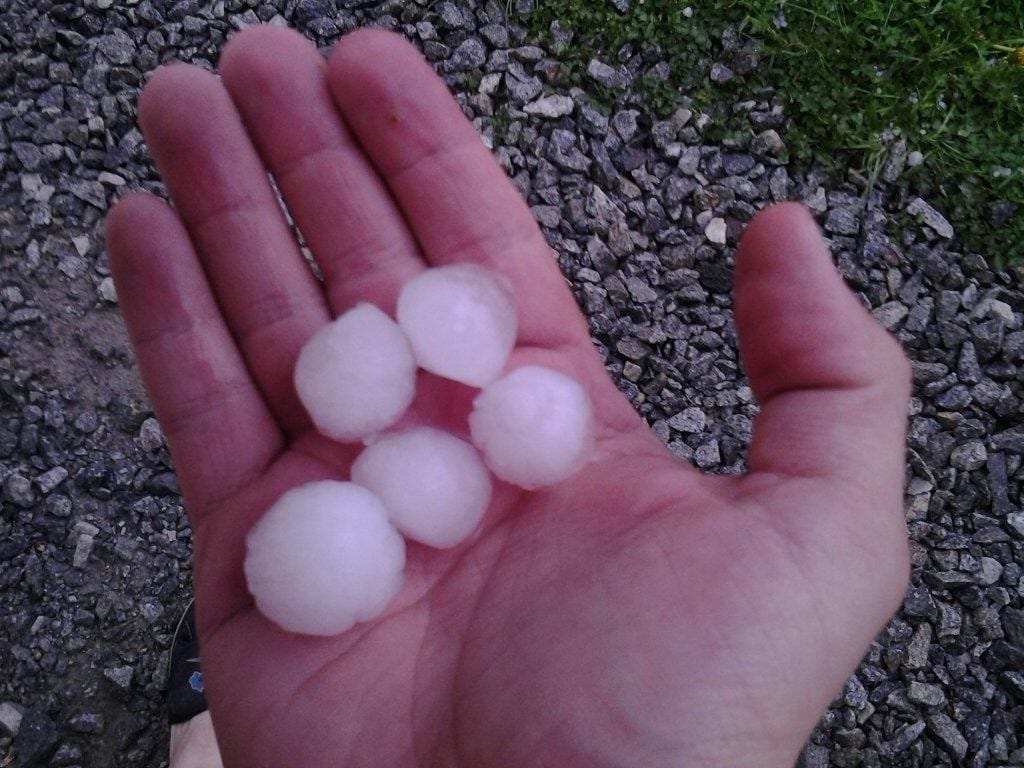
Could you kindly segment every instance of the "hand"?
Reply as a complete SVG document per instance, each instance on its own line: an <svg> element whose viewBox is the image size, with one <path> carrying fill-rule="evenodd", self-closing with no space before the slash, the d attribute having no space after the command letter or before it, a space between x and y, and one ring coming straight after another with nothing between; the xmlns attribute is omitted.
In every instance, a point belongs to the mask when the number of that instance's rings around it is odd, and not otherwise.
<svg viewBox="0 0 1024 768"><path fill-rule="evenodd" d="M171 65L154 74L140 100L140 122L177 209L149 195L126 196L108 217L108 242L118 293L154 407L167 435L194 529L197 612L208 698L226 766L503 766L789 766L823 710L902 597L909 572L901 504L908 366L900 350L843 285L813 220L800 205L776 205L749 224L737 257L734 300L747 373L761 405L744 477L706 477L669 454L608 379L573 300L529 211L435 74L410 45L390 33L363 29L342 39L326 66L311 44L287 29L256 28L235 36L220 60L222 80L193 66ZM242 576L245 533L281 492L323 478L345 479L358 447L333 443L315 432L295 396L290 375L299 347L317 328L358 301L369 300L392 313L401 283L427 265L466 260L487 264L510 277L519 301L520 342L510 366L536 361L571 373L589 389L598 422L598 458L568 482L533 493L501 484L479 534L451 551L409 544L406 586L383 616L334 639L286 634L255 611ZM415 410L430 422L463 429L472 391L423 374ZM324 277L321 283L308 268L267 179L271 172Z"/></svg>

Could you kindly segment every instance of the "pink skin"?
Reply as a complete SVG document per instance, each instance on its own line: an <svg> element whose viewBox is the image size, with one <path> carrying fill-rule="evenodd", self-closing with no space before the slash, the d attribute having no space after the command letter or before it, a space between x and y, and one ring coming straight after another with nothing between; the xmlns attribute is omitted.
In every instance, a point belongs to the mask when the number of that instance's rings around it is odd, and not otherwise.
<svg viewBox="0 0 1024 768"><path fill-rule="evenodd" d="M326 66L310 44L288 29L254 28L235 36L221 58L222 81L195 67L171 64L153 75L140 100L140 122L177 210L146 194L123 198L108 219L108 244L119 295L155 409L168 436L194 528L197 607L209 701L226 766L559 766L790 766L815 722L904 594L909 563L900 496L908 366L899 348L842 284L812 218L797 204L775 205L750 223L737 256L735 300L746 368L761 408L744 478L704 476L671 456L608 380L569 292L525 205L430 68L403 39L382 31L357 31L340 41ZM506 273L518 296L522 345L510 365L536 361L572 373L587 387L597 412L598 459L560 486L529 493L500 484L481 530L466 544L446 552L410 545L406 587L383 616L335 639L287 635L256 612L242 580L243 535L268 505L289 487L324 478L344 479L358 447L335 444L313 432L291 385L291 367L304 340L332 316L363 299L392 311L401 282L430 264L474 260ZM470 389L424 376L411 419L464 429ZM326 278L321 285L307 269L266 180L272 171Z"/></svg>

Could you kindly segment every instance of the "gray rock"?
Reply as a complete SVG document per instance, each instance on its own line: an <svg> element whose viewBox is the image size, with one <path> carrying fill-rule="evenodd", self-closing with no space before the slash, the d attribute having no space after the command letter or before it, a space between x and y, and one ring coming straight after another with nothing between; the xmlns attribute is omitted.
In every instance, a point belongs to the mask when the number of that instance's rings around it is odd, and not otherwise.
<svg viewBox="0 0 1024 768"><path fill-rule="evenodd" d="M940 394L935 400L935 404L943 409L957 411L967 407L972 401L972 397L967 387L963 385L955 385Z"/></svg>
<svg viewBox="0 0 1024 768"><path fill-rule="evenodd" d="M44 506L47 512L55 518L66 518L70 516L73 506L71 500L66 496L59 494L53 494L47 498Z"/></svg>
<svg viewBox="0 0 1024 768"><path fill-rule="evenodd" d="M23 708L13 702L5 701L0 704L0 725L9 735L14 736L18 734L23 715Z"/></svg>
<svg viewBox="0 0 1024 768"><path fill-rule="evenodd" d="M570 171L585 171L589 168L591 161L580 149L577 145L577 136L569 130L557 129L552 132L547 155L550 160L562 169Z"/></svg>
<svg viewBox="0 0 1024 768"><path fill-rule="evenodd" d="M615 272L618 266L617 260L608 247L598 237L591 237L587 242L586 250L592 267L602 276L608 276Z"/></svg>
<svg viewBox="0 0 1024 768"><path fill-rule="evenodd" d="M567 96L554 94L545 97L525 105L524 111L529 114L538 115L549 118L558 118L572 113L574 109L575 105L572 99Z"/></svg>
<svg viewBox="0 0 1024 768"><path fill-rule="evenodd" d="M153 452L164 446L164 436L158 421L151 417L144 420L140 428L139 435L139 442L141 447L148 452Z"/></svg>
<svg viewBox="0 0 1024 768"><path fill-rule="evenodd" d="M972 575L955 570L948 570L944 571L925 571L922 577L926 583L936 589L953 589L973 584L976 581Z"/></svg>
<svg viewBox="0 0 1024 768"><path fill-rule="evenodd" d="M295 22L301 26L305 26L318 19L332 16L337 10L333 3L328 0L299 0L295 7L294 16Z"/></svg>
<svg viewBox="0 0 1024 768"><path fill-rule="evenodd" d="M980 561L980 567L977 576L978 583L984 586L991 586L997 583L1002 575L1004 568L1002 564L996 559L989 557L982 557Z"/></svg>
<svg viewBox="0 0 1024 768"><path fill-rule="evenodd" d="M65 468L58 466L47 471L36 477L35 481L40 490L44 494L48 494L54 490L69 477L69 473Z"/></svg>
<svg viewBox="0 0 1024 768"><path fill-rule="evenodd" d="M824 746L813 744L807 744L797 764L797 768L829 768L829 749Z"/></svg>
<svg viewBox="0 0 1024 768"><path fill-rule="evenodd" d="M917 721L903 726L896 731L888 746L892 754L898 754L906 749L917 741L926 728L926 724L922 721Z"/></svg>
<svg viewBox="0 0 1024 768"><path fill-rule="evenodd" d="M69 767L81 764L82 753L81 749L76 745L68 743L63 743L59 745L54 753L50 763L51 766L65 766Z"/></svg>
<svg viewBox="0 0 1024 768"><path fill-rule="evenodd" d="M487 52L484 44L478 37L468 37L458 45L446 62L445 69L449 72L458 72L476 68L482 66L487 58Z"/></svg>
<svg viewBox="0 0 1024 768"><path fill-rule="evenodd" d="M36 497L32 487L32 483L22 475L17 473L13 473L5 478L2 484L2 488L3 498L16 505L25 508L31 507L35 503Z"/></svg>
<svg viewBox="0 0 1024 768"><path fill-rule="evenodd" d="M584 101L578 105L578 118L581 128L592 136L600 137L605 135L608 129L609 119L599 108L587 101Z"/></svg>
<svg viewBox="0 0 1024 768"><path fill-rule="evenodd" d="M618 90L624 89L629 83L629 78L621 69L612 67L597 59L591 59L588 65L587 72L588 76L597 83L606 87Z"/></svg>
<svg viewBox="0 0 1024 768"><path fill-rule="evenodd" d="M857 211L850 207L839 207L829 210L824 223L825 230L830 233L844 235L856 235L860 230L860 222Z"/></svg>
<svg viewBox="0 0 1024 768"><path fill-rule="evenodd" d="M1024 512L1010 513L1006 519L1007 524L1012 530L1016 532L1019 538L1024 539Z"/></svg>
<svg viewBox="0 0 1024 768"><path fill-rule="evenodd" d="M85 410L76 417L73 423L74 428L78 431L87 434L95 432L98 426L98 415L94 409L90 408Z"/></svg>
<svg viewBox="0 0 1024 768"><path fill-rule="evenodd" d="M73 556L73 566L80 569L85 567L94 547L95 542L94 535L83 533L77 539Z"/></svg>
<svg viewBox="0 0 1024 768"><path fill-rule="evenodd" d="M101 281L97 287L97 293L101 300L111 304L117 304L117 296L115 284L111 277L106 277Z"/></svg>
<svg viewBox="0 0 1024 768"><path fill-rule="evenodd" d="M537 77L533 76L525 78L518 78L510 75L505 78L505 85L508 92L514 103L520 104L524 104L531 101L537 97L543 89L543 85Z"/></svg>
<svg viewBox="0 0 1024 768"><path fill-rule="evenodd" d="M712 64L710 72L711 81L717 84L723 84L732 80L735 75L732 69L720 62L716 62Z"/></svg>
<svg viewBox="0 0 1024 768"><path fill-rule="evenodd" d="M963 622L963 617L962 610L959 605L937 601L937 605L939 616L937 632L937 637L942 638L960 635Z"/></svg>
<svg viewBox="0 0 1024 768"><path fill-rule="evenodd" d="M622 110L615 113L610 120L610 125L624 142L629 142L635 137L638 129L637 119L639 115L638 110Z"/></svg>
<svg viewBox="0 0 1024 768"><path fill-rule="evenodd" d="M111 34L99 38L97 46L102 53L114 64L126 65L131 63L136 53L137 48L131 37L122 29L114 28Z"/></svg>
<svg viewBox="0 0 1024 768"><path fill-rule="evenodd" d="M847 706L851 707L858 710L863 709L868 703L868 694L863 684L858 677L855 675L850 677L844 685L843 696L843 700Z"/></svg>
<svg viewBox="0 0 1024 768"><path fill-rule="evenodd" d="M895 183L903 172L906 166L908 153L907 144L904 139L898 139L889 149L889 153L880 175L883 180L888 183Z"/></svg>
<svg viewBox="0 0 1024 768"><path fill-rule="evenodd" d="M472 18L467 19L464 15L462 10L453 2L441 2L438 7L439 14L442 24L449 28L462 28L472 26Z"/></svg>
<svg viewBox="0 0 1024 768"><path fill-rule="evenodd" d="M968 746L967 742L951 718L943 713L935 713L926 719L928 730L935 735L940 745L956 759L961 760L966 756Z"/></svg>
<svg viewBox="0 0 1024 768"><path fill-rule="evenodd" d="M625 337L616 344L616 350L621 354L627 358L634 361L643 361L647 356L649 351L643 343L637 339L632 337Z"/></svg>
<svg viewBox="0 0 1024 768"><path fill-rule="evenodd" d="M949 239L954 236L953 227L945 217L921 198L913 198L905 209L907 213L914 216L933 230L940 238Z"/></svg>
<svg viewBox="0 0 1024 768"><path fill-rule="evenodd" d="M695 464L702 469L710 469L718 465L721 461L720 448L717 440L712 439L697 447L694 451L693 459Z"/></svg>
<svg viewBox="0 0 1024 768"><path fill-rule="evenodd" d="M688 407L668 420L669 426L676 431L684 433L698 433L704 430L706 423L706 418L704 413L700 408L694 407Z"/></svg>
<svg viewBox="0 0 1024 768"><path fill-rule="evenodd" d="M772 156L776 156L785 151L785 145L782 139L776 130L772 129L768 129L755 136L751 143L751 151L757 154Z"/></svg>
<svg viewBox="0 0 1024 768"><path fill-rule="evenodd" d="M11 142L11 150L24 169L28 171L34 171L40 166L44 158L41 150L34 144L27 142L16 142Z"/></svg>
<svg viewBox="0 0 1024 768"><path fill-rule="evenodd" d="M937 707L941 706L945 703L946 698L941 686L916 681L912 681L908 687L907 698L911 701L930 707Z"/></svg>
<svg viewBox="0 0 1024 768"><path fill-rule="evenodd" d="M68 722L70 729L77 733L93 735L103 733L105 722L103 715L99 713L81 713L71 717Z"/></svg>
<svg viewBox="0 0 1024 768"><path fill-rule="evenodd" d="M104 677L121 689L128 689L131 685L134 674L134 670L130 665L105 668L103 671Z"/></svg>
<svg viewBox="0 0 1024 768"><path fill-rule="evenodd" d="M977 357L974 345L969 341L965 341L961 347L957 368L957 376L960 381L969 384L976 384L982 380L983 374L980 364Z"/></svg>
<svg viewBox="0 0 1024 768"><path fill-rule="evenodd" d="M1024 674L1017 671L1006 671L1001 674L999 678L1004 688L1012 694L1020 703L1024 704Z"/></svg>
<svg viewBox="0 0 1024 768"><path fill-rule="evenodd" d="M645 282L641 279L637 277L628 277L625 282L630 295L634 300L642 304L654 303L658 298L658 293Z"/></svg>
<svg viewBox="0 0 1024 768"><path fill-rule="evenodd" d="M18 760L14 765L28 767L42 765L46 759L53 751L58 739L58 731L56 726L46 713L36 709L30 709L23 714L17 734L14 739L13 748Z"/></svg>
<svg viewBox="0 0 1024 768"><path fill-rule="evenodd" d="M731 176L741 176L747 173L755 167L757 161L751 155L743 153L724 153L721 158L722 162L722 166L726 173Z"/></svg>
<svg viewBox="0 0 1024 768"><path fill-rule="evenodd" d="M950 460L951 465L958 469L966 471L970 471L978 469L985 464L987 457L987 451L984 444L981 440L971 440L955 448L951 453Z"/></svg>
<svg viewBox="0 0 1024 768"><path fill-rule="evenodd" d="M1010 536L1000 528L994 525L983 527L976 531L971 539L977 543L986 544L1000 543L1010 541Z"/></svg>
<svg viewBox="0 0 1024 768"><path fill-rule="evenodd" d="M719 217L714 217L708 221L704 231L705 235L709 242L721 245L725 244L727 240L727 226L725 220Z"/></svg>
<svg viewBox="0 0 1024 768"><path fill-rule="evenodd" d="M873 310L872 313L876 320L887 329L891 331L895 330L907 315L909 311L906 306L897 301L890 301Z"/></svg>
<svg viewBox="0 0 1024 768"><path fill-rule="evenodd" d="M99 181L76 180L68 183L68 191L77 198L101 210L105 210L107 206L106 190Z"/></svg>
<svg viewBox="0 0 1024 768"><path fill-rule="evenodd" d="M903 656L903 666L908 669L921 669L928 665L928 656L932 635L931 625L923 622L918 626L906 647Z"/></svg>
<svg viewBox="0 0 1024 768"><path fill-rule="evenodd" d="M510 42L507 25L501 24L489 24L480 28L479 32L490 45L495 48L504 49L508 48Z"/></svg>

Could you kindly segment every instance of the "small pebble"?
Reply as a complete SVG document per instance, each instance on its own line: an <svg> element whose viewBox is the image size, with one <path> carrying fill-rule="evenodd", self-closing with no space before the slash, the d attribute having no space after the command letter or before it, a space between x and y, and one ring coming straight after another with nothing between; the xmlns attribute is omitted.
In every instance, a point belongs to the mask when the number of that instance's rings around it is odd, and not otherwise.
<svg viewBox="0 0 1024 768"><path fill-rule="evenodd" d="M593 420L589 398L581 385L571 377L548 368L537 366L525 366L515 370L487 387L476 397L469 419L473 442L482 452L489 467L499 478L528 489L556 483L574 474L588 458L593 446Z"/></svg>
<svg viewBox="0 0 1024 768"><path fill-rule="evenodd" d="M73 566L80 569L85 566L94 547L95 540L93 535L83 533L77 539L73 556Z"/></svg>

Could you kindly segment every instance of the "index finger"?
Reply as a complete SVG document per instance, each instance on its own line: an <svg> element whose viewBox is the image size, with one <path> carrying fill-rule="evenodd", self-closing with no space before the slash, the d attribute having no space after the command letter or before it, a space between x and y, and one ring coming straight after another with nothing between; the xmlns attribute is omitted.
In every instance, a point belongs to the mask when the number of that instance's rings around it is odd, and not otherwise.
<svg viewBox="0 0 1024 768"><path fill-rule="evenodd" d="M329 62L328 80L333 98L342 115L401 208L429 263L436 264L473 260L503 273L511 280L518 299L521 343L547 347L589 341L586 325L548 247L527 206L439 78L415 48L398 35L380 30L364 29L349 34L339 42Z"/></svg>

